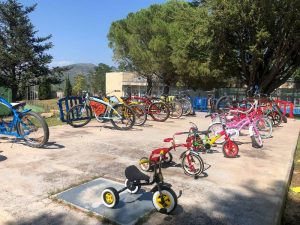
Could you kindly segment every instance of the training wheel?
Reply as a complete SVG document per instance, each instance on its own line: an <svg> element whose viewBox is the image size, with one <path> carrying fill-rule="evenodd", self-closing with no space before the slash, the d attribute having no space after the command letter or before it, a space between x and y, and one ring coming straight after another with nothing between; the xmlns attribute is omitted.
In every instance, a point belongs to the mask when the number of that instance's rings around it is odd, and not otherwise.
<svg viewBox="0 0 300 225"><path fill-rule="evenodd" d="M115 188L109 187L102 191L101 197L103 204L107 207L112 208L116 205L118 204L119 200L119 194Z"/></svg>

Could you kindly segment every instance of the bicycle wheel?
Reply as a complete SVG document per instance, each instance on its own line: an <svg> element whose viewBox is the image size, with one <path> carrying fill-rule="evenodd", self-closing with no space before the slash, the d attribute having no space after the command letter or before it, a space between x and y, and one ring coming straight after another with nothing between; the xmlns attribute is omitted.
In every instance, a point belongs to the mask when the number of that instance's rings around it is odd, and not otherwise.
<svg viewBox="0 0 300 225"><path fill-rule="evenodd" d="M113 107L110 112L110 116L112 125L117 129L122 130L127 130L131 129L135 122L135 115L133 111L130 107L127 106L122 104L118 104Z"/></svg>
<svg viewBox="0 0 300 225"><path fill-rule="evenodd" d="M177 101L172 101L168 103L168 104L170 111L170 118L177 119L181 117L183 113L183 109L181 103Z"/></svg>
<svg viewBox="0 0 300 225"><path fill-rule="evenodd" d="M208 131L211 131L208 135L209 138L217 137L215 136L219 135L219 131L220 133L223 129L223 126L221 122L216 122L212 124L208 127ZM225 142L225 137L224 135L222 136L214 142L217 144L221 144Z"/></svg>
<svg viewBox="0 0 300 225"><path fill-rule="evenodd" d="M164 154L163 159L162 157L163 162L168 164L172 162L173 157L171 153L170 152L166 152L168 153Z"/></svg>
<svg viewBox="0 0 300 225"><path fill-rule="evenodd" d="M227 111L233 106L233 102L232 98L231 98L228 96L223 96L219 98L216 103L216 109L219 110Z"/></svg>
<svg viewBox="0 0 300 225"><path fill-rule="evenodd" d="M189 154L186 154L186 152L182 158L182 167L184 171L185 174L191 176L195 176L203 172L204 168L204 163L200 156L198 154L190 152Z"/></svg>
<svg viewBox="0 0 300 225"><path fill-rule="evenodd" d="M102 203L107 207L112 208L118 204L119 200L119 195L118 191L114 188L110 187L103 190L101 196Z"/></svg>
<svg viewBox="0 0 300 225"><path fill-rule="evenodd" d="M169 214L170 213L176 208L177 204L177 196L174 191L170 188L165 186L161 186L160 190L156 190L153 195L152 200L152 202L157 211L163 213ZM164 201L161 200L163 199Z"/></svg>
<svg viewBox="0 0 300 225"><path fill-rule="evenodd" d="M192 104L189 100L185 99L179 99L180 104L181 103L183 111L182 115L184 116L188 116L187 115L191 114L192 110Z"/></svg>
<svg viewBox="0 0 300 225"><path fill-rule="evenodd" d="M265 117L263 117L256 120L255 124L257 129L258 129L261 136L261 138L266 139L266 138L270 138L272 135L272 122L269 118Z"/></svg>
<svg viewBox="0 0 300 225"><path fill-rule="evenodd" d="M281 124L282 120L281 115L276 111L272 111L268 113L267 116L268 118L272 120L272 125L275 127L279 126Z"/></svg>
<svg viewBox="0 0 300 225"><path fill-rule="evenodd" d="M233 158L237 157L239 150L239 148L235 141L230 140L232 141L227 141L223 143L222 150L224 154L224 156L229 158Z"/></svg>
<svg viewBox="0 0 300 225"><path fill-rule="evenodd" d="M144 125L147 119L147 114L144 106L139 104L131 104L133 105L129 105L129 106L133 111L135 115L135 124L136 126L140 126Z"/></svg>
<svg viewBox="0 0 300 225"><path fill-rule="evenodd" d="M48 142L49 136L49 129L47 124L43 117L36 113L31 111L28 112L24 114L20 114L20 120L17 125L17 132L23 137L25 141L28 146L38 148L42 147Z"/></svg>
<svg viewBox="0 0 300 225"><path fill-rule="evenodd" d="M75 127L75 128L84 126L90 122L92 117L92 112L90 107L85 106L82 104L77 104L79 105L75 105L68 111L67 116L67 123L73 127Z"/></svg>
<svg viewBox="0 0 300 225"><path fill-rule="evenodd" d="M250 126L249 128L250 138L251 136L252 147L257 148L262 148L263 146L262 138L261 137L257 129L252 126Z"/></svg>
<svg viewBox="0 0 300 225"><path fill-rule="evenodd" d="M149 108L149 115L156 121L162 122L166 121L169 117L170 111L168 107L165 103L161 102L155 102L151 104Z"/></svg>

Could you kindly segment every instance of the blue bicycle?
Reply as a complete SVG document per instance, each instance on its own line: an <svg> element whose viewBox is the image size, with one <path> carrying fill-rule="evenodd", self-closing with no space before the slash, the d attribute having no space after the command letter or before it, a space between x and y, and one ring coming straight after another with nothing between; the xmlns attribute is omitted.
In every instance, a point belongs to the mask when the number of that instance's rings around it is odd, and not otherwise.
<svg viewBox="0 0 300 225"><path fill-rule="evenodd" d="M0 105L4 105L6 107L10 110L9 114L0 116L0 135L14 136L25 141L28 146L38 148L42 147L48 142L49 136L49 129L47 124L45 120L38 114L30 110L23 110L26 103L11 103L7 102L4 98L0 97Z"/></svg>

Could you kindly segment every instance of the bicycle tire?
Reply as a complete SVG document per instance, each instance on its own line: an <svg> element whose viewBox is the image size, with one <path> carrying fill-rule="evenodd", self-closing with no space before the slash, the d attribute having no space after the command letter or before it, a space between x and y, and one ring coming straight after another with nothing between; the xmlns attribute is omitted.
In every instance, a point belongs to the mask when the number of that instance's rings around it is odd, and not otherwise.
<svg viewBox="0 0 300 225"><path fill-rule="evenodd" d="M216 108L217 110L221 110L225 111L229 110L230 106L232 106L232 102L233 102L232 98L228 96L223 96L219 98L216 103Z"/></svg>
<svg viewBox="0 0 300 225"><path fill-rule="evenodd" d="M169 117L173 119L177 119L181 117L183 114L183 109L181 103L178 101L172 101L168 103L169 109L170 109L170 113Z"/></svg>
<svg viewBox="0 0 300 225"><path fill-rule="evenodd" d="M229 141L224 142L222 148L223 153L225 157L230 158L235 158L237 157L239 152L239 148L237 144L237 143L232 140L231 139L231 143L232 145L230 149L230 147Z"/></svg>
<svg viewBox="0 0 300 225"><path fill-rule="evenodd" d="M266 139L266 138L270 138L272 135L272 121L267 117L262 117L264 118L257 119L255 123L255 124L257 128L260 132L261 138ZM268 130L265 129L266 125L268 128ZM263 124L259 123L262 122L262 119L264 123ZM267 132L264 132L265 131Z"/></svg>
<svg viewBox="0 0 300 225"><path fill-rule="evenodd" d="M187 116L187 115L191 114L192 110L192 106L193 107L191 102L187 99L182 98L178 100L181 104L183 109L183 113L182 114L183 116Z"/></svg>
<svg viewBox="0 0 300 225"><path fill-rule="evenodd" d="M162 213L169 214L176 208L178 200L178 198L174 191L170 188L166 186L161 186L159 191L157 188L156 191L153 193L152 200L153 205L158 212ZM163 195L163 198L166 202L166 207L161 204L161 200L159 201L161 194Z"/></svg>
<svg viewBox="0 0 300 225"><path fill-rule="evenodd" d="M170 111L168 107L165 103L161 102L155 102L151 104L149 108L149 114L155 121L162 122L166 121L169 117ZM161 115L162 115L162 117L158 117Z"/></svg>
<svg viewBox="0 0 300 225"><path fill-rule="evenodd" d="M263 143L260 135L257 131L257 134L255 130L253 127L253 126L250 128L248 129L252 129L252 132L250 134L252 145L252 147L257 148L261 148L263 147Z"/></svg>
<svg viewBox="0 0 300 225"><path fill-rule="evenodd" d="M41 148L42 147L48 142L49 138L49 129L48 125L43 117L42 118L39 114L32 111L30 111L24 114L21 114L20 120L21 120L17 125L17 132L21 135L23 136L24 134L24 139L27 145L31 147L37 148ZM30 132L30 130L28 135L25 135L25 131L26 127L28 126L28 124L24 124L23 126L21 121L28 115L29 115L35 118L40 124L43 132L43 136L36 138L29 137ZM31 124L32 126L32 121L27 118L27 121L31 122L30 126Z"/></svg>
<svg viewBox="0 0 300 225"><path fill-rule="evenodd" d="M135 122L135 115L133 111L130 107L123 104L117 104L111 109L110 114L110 120L112 124L116 129L121 130L128 130L132 128ZM119 123L116 123L113 118L116 118L116 115L117 117L116 121L122 122L120 123L124 125L126 126L124 127L122 127L118 125ZM118 112L119 115L121 115L122 118L118 118L120 117L117 115L113 113ZM128 121L124 123L125 118ZM118 111L119 110L121 111Z"/></svg>
<svg viewBox="0 0 300 225"><path fill-rule="evenodd" d="M210 125L209 126L207 130L210 131L211 131L208 135L209 139L210 138L217 136L219 131L223 130L223 126L221 122L215 122ZM225 141L225 136L223 136L221 137L215 141L215 144L223 144Z"/></svg>
<svg viewBox="0 0 300 225"><path fill-rule="evenodd" d="M185 161L187 158L187 154L184 154L183 158L182 156L182 167L184 171L185 174L189 176L196 176L202 173L204 169L204 163L202 159L198 154L190 152L190 154L189 154L193 161L195 162L195 161L199 162L199 168L197 168L195 172L190 171L190 169L185 165Z"/></svg>
<svg viewBox="0 0 300 225"><path fill-rule="evenodd" d="M133 111L135 114L135 124L133 125L140 126L144 125L147 120L147 114L144 106L139 104L132 104L128 106L133 110Z"/></svg>
<svg viewBox="0 0 300 225"><path fill-rule="evenodd" d="M79 105L75 105L72 107L70 109L67 113L67 123L73 127L75 128L82 127L89 123L91 120L92 116L92 112L91 108L82 104L77 104ZM82 121L82 123L76 123L76 121L78 118L78 121ZM82 117L83 113L87 114L84 117L83 115ZM86 118L84 119L80 119L81 117ZM75 117L77 118L74 118Z"/></svg>

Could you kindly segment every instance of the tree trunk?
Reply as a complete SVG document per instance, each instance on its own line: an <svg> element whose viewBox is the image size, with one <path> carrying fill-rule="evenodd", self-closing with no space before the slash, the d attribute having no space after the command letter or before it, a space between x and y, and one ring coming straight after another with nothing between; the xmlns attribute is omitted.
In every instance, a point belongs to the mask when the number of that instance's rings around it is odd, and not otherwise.
<svg viewBox="0 0 300 225"><path fill-rule="evenodd" d="M167 84L164 86L163 93L164 95L168 95L169 93L170 87L171 86Z"/></svg>
<svg viewBox="0 0 300 225"><path fill-rule="evenodd" d="M148 77L147 78L147 94L151 95L153 84L152 78Z"/></svg>

